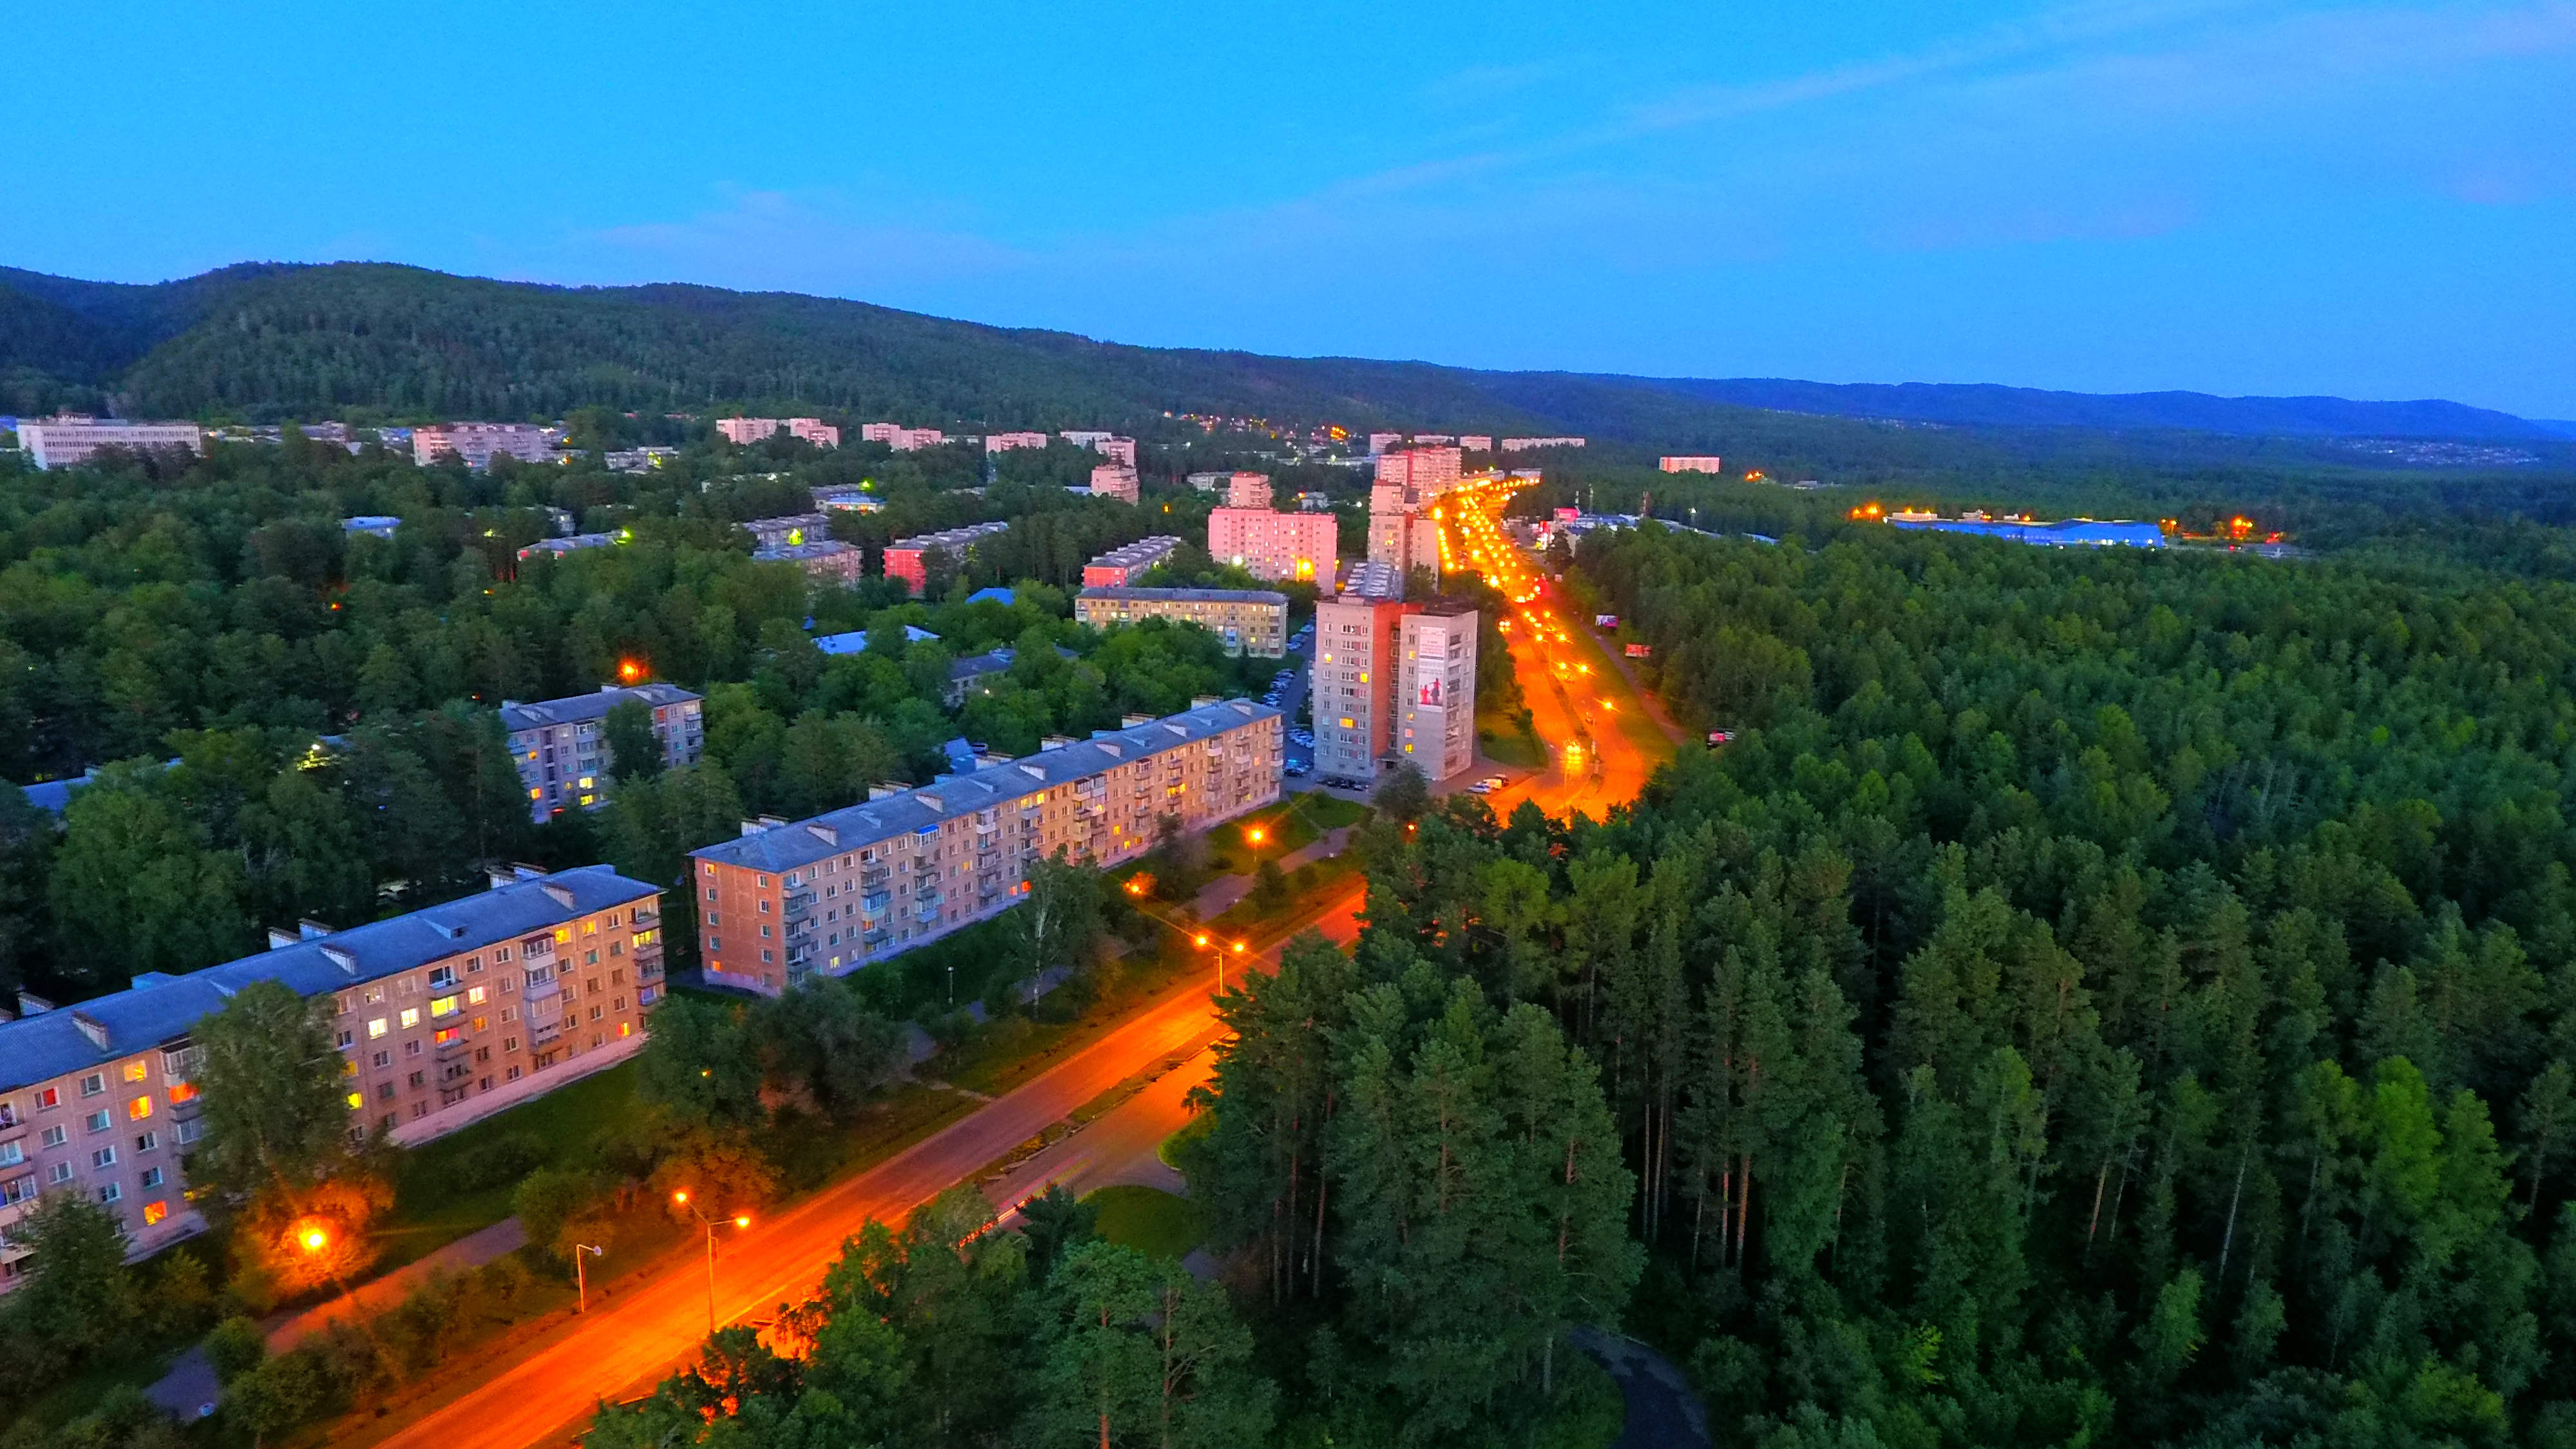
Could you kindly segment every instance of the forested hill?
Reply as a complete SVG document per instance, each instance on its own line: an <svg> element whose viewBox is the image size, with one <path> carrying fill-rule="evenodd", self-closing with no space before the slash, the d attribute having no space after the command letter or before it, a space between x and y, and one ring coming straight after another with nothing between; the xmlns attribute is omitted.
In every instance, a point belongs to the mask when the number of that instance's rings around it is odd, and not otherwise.
<svg viewBox="0 0 2576 1449"><path fill-rule="evenodd" d="M789 404L938 425L1069 426L1193 412L1376 426L1561 433L1677 450L1737 445L1789 413L1985 426L2186 429L2223 434L2523 438L2550 436L2522 419L2448 403L2375 404L2328 399L2221 399L2171 393L2158 404L2001 388L1839 388L1817 384L1480 371L1418 363L1121 346L1060 332L989 327L834 299L677 285L565 288L464 278L403 266L352 263L321 266L247 264L153 287L88 282L0 268L0 413L112 404L129 413L279 420L378 408L396 416L554 417L583 404L666 410Z"/></svg>

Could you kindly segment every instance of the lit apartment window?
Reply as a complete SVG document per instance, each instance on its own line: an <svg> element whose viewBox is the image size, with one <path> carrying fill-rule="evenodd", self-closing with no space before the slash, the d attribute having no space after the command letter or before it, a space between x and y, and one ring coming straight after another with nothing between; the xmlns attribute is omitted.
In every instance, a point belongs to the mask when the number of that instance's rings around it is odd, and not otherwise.
<svg viewBox="0 0 2576 1449"><path fill-rule="evenodd" d="M367 1024L367 1034L370 1040L380 1038L387 1033L388 1026L388 1018L378 1017L370 1020Z"/></svg>
<svg viewBox="0 0 2576 1449"><path fill-rule="evenodd" d="M156 1201L146 1204L143 1214L144 1221L147 1226L157 1225L167 1217L168 1207L166 1201Z"/></svg>
<svg viewBox="0 0 2576 1449"><path fill-rule="evenodd" d="M133 1099L129 1104L127 1111L129 1120L136 1121L148 1119L152 1116L154 1108L153 1099L147 1096Z"/></svg>
<svg viewBox="0 0 2576 1449"><path fill-rule="evenodd" d="M416 1008L407 1008L400 1012L400 1025L405 1029L416 1028L420 1021L420 1011Z"/></svg>
<svg viewBox="0 0 2576 1449"><path fill-rule="evenodd" d="M123 1078L129 1082L140 1082L146 1079L148 1072L146 1061L139 1059L123 1064Z"/></svg>

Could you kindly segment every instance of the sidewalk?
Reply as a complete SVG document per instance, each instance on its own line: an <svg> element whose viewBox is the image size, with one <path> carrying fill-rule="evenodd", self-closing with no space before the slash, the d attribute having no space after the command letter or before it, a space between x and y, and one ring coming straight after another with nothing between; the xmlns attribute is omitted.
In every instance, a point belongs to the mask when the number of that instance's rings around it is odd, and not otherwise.
<svg viewBox="0 0 2576 1449"><path fill-rule="evenodd" d="M1211 920L1249 895L1255 887L1256 877L1252 874L1230 874L1218 878L1202 889L1192 901L1191 910L1199 921ZM1352 827L1345 826L1334 829L1305 846L1278 858L1275 862L1283 876L1315 861L1337 856L1346 845Z"/></svg>
<svg viewBox="0 0 2576 1449"><path fill-rule="evenodd" d="M363 1320L398 1305L413 1288L438 1272L452 1273L486 1264L521 1246L525 1240L520 1221L513 1216L449 1244L412 1263L364 1283L338 1297L299 1312L273 1317L265 1322L267 1350L272 1354L284 1353L337 1319ZM145 1399L185 1422L199 1417L218 1398L218 1385L201 1343L181 1354L167 1374L145 1391Z"/></svg>

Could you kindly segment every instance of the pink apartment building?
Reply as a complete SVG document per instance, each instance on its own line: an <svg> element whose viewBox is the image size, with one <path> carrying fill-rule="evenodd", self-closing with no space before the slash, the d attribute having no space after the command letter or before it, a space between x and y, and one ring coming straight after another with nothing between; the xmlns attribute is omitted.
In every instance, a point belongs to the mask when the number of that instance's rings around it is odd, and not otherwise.
<svg viewBox="0 0 2576 1449"><path fill-rule="evenodd" d="M1330 513L1279 513L1268 509L1221 507L1210 512L1208 553L1218 561L1236 564L1264 580L1306 580L1329 586L1337 568L1337 518Z"/></svg>
<svg viewBox="0 0 2576 1449"><path fill-rule="evenodd" d="M1462 473L1462 452L1455 446L1431 446L1388 452L1379 455L1375 467L1375 482L1379 485L1398 484L1411 489L1422 499L1455 487Z"/></svg>
<svg viewBox="0 0 2576 1449"><path fill-rule="evenodd" d="M1112 498L1133 505L1138 504L1141 498L1140 483L1135 469L1131 465L1109 462L1093 467L1090 477L1091 492L1096 497Z"/></svg>
<svg viewBox="0 0 2576 1449"><path fill-rule="evenodd" d="M1722 474L1722 458L1714 455L1661 456L1659 463L1660 470L1667 473L1693 472L1707 474Z"/></svg>
<svg viewBox="0 0 2576 1449"><path fill-rule="evenodd" d="M1274 498L1272 481L1267 475L1255 472L1235 472L1229 478L1227 507L1267 509L1272 506Z"/></svg>
<svg viewBox="0 0 2576 1449"><path fill-rule="evenodd" d="M988 454L1020 448L1044 448L1049 441L1048 435L1042 432L1021 431L986 434L983 447Z"/></svg>
<svg viewBox="0 0 2576 1449"><path fill-rule="evenodd" d="M861 425L862 441L887 443L893 451L911 451L945 444L945 434L934 428L907 428L891 422L877 422Z"/></svg>
<svg viewBox="0 0 2576 1449"><path fill-rule="evenodd" d="M528 424L460 422L414 428L412 436L416 464L429 467L442 454L454 453L476 472L487 469L494 454L506 454L526 463L554 462L554 434L550 429Z"/></svg>
<svg viewBox="0 0 2576 1449"><path fill-rule="evenodd" d="M835 426L824 424L819 418L795 418L785 419L733 417L718 420L716 426L721 435L738 446L766 440L784 429L790 436L820 447L838 447L841 431Z"/></svg>

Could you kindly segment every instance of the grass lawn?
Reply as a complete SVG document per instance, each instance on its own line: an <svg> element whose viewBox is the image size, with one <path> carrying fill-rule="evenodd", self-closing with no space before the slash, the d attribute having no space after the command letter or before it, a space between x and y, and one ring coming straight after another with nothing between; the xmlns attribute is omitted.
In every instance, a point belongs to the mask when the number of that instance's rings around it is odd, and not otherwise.
<svg viewBox="0 0 2576 1449"><path fill-rule="evenodd" d="M637 1065L631 1059L402 1154L395 1206L379 1229L387 1248L377 1267L385 1270L411 1262L446 1244L512 1215L512 1199L522 1173L483 1187L461 1186L459 1179L473 1180L471 1166L478 1152L504 1137L523 1135L542 1145L545 1164L575 1166L587 1164L601 1136L635 1122L642 1108L635 1095Z"/></svg>
<svg viewBox="0 0 2576 1449"><path fill-rule="evenodd" d="M1549 762L1543 749L1515 727L1508 727L1499 732L1484 732L1480 726L1479 749L1484 757L1498 765L1533 770L1544 770Z"/></svg>
<svg viewBox="0 0 2576 1449"><path fill-rule="evenodd" d="M108 1392L128 1385L139 1392L162 1378L189 1340L164 1341L147 1326L134 1341L81 1362L25 1406L21 1421L50 1431L96 1409Z"/></svg>
<svg viewBox="0 0 2576 1449"><path fill-rule="evenodd" d="M1353 853L1307 863L1285 877L1290 896L1284 906L1265 910L1249 895L1208 923L1220 932L1250 936L1267 935L1269 925L1314 911L1347 890L1359 871L1359 865Z"/></svg>
<svg viewBox="0 0 2576 1449"><path fill-rule="evenodd" d="M1198 1245L1205 1235L1204 1215L1196 1203L1160 1190L1136 1185L1119 1185L1102 1188L1083 1199L1099 1208L1097 1228L1102 1239L1160 1258L1180 1258Z"/></svg>

